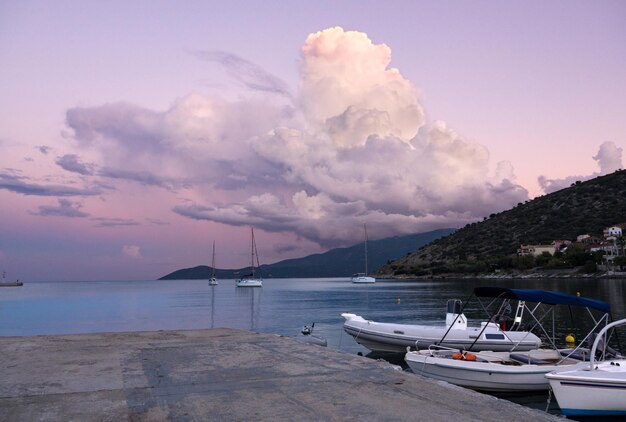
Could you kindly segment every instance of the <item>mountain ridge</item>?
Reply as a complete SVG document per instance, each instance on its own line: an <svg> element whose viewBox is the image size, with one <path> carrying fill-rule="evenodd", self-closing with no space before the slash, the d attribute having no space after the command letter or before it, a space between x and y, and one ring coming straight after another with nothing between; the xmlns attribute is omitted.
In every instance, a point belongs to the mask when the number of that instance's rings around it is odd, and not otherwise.
<svg viewBox="0 0 626 422"><path fill-rule="evenodd" d="M286 278L348 277L355 273L365 271L364 242L349 247L332 249L326 252L280 261L273 264L265 264L260 266L260 273L263 277ZM379 268L392 260L411 253L436 239L449 234L456 229L450 228L368 241L368 267L374 270ZM208 278L212 270L210 266L200 265L195 267L176 270L158 279L160 280L193 279L204 279ZM223 279L236 278L248 272L250 267L235 269L216 269L216 277Z"/></svg>

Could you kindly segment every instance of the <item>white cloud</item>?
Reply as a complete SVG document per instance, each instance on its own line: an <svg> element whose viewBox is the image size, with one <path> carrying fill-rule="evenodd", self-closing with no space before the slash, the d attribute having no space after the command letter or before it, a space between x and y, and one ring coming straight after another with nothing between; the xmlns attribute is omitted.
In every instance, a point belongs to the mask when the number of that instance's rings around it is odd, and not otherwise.
<svg viewBox="0 0 626 422"><path fill-rule="evenodd" d="M300 98L302 108L310 124L315 124L333 140L337 147L351 147L363 145L369 136L396 137L406 142L413 138L424 122L424 113L418 101L415 88L394 68L388 68L391 60L391 50L384 44L374 45L366 34L335 27L309 35L302 49L302 62L301 66L302 80Z"/></svg>
<svg viewBox="0 0 626 422"><path fill-rule="evenodd" d="M618 147L612 142L604 142L600 147L597 155L592 158L597 161L600 168L600 174L605 174L610 173L622 168L622 148Z"/></svg>
<svg viewBox="0 0 626 422"><path fill-rule="evenodd" d="M122 248L122 253L123 255L134 259L138 259L142 257L140 247L135 245L124 245Z"/></svg>
<svg viewBox="0 0 626 422"><path fill-rule="evenodd" d="M578 181L584 181L613 172L623 167L622 160L622 149L612 142L605 142L600 145L597 155L592 158L599 164L600 172L595 172L589 175L578 175L570 176L560 179L550 179L544 175L538 176L538 182L545 193L551 193L568 187Z"/></svg>
<svg viewBox="0 0 626 422"><path fill-rule="evenodd" d="M366 221L372 238L464 225L528 199L527 191L516 183L511 163L498 163L495 174L490 174L489 152L485 147L462 136L440 121L427 124L415 87L396 69L391 67L391 50L386 44L375 44L363 33L333 28L309 35L302 49L300 87L293 104L284 104L291 96L284 84L254 64L226 53L199 54L204 59L220 62L240 75L237 80L254 91L254 99L240 99L234 103L194 93L174 101L169 110L155 111L124 103L70 109L66 120L80 146L99 159L93 177L107 177L112 184L119 180L173 190L186 199L184 206L173 194L170 207L180 215L232 225L253 225L271 232L291 232L325 246L346 245L362 239L361 226ZM79 158L65 161L67 167L81 170ZM609 151L601 157L603 162L616 153ZM259 100L258 93L267 93L267 101ZM111 223L135 223L131 220Z"/></svg>

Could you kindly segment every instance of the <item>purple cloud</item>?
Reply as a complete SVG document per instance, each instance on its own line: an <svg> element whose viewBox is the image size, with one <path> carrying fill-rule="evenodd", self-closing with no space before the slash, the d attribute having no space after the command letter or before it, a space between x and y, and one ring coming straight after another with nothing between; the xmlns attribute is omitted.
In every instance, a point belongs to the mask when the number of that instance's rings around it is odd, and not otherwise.
<svg viewBox="0 0 626 422"><path fill-rule="evenodd" d="M80 162L78 156L74 154L67 154L56 159L56 164L65 170L83 175L93 175L95 164L84 163Z"/></svg>
<svg viewBox="0 0 626 422"><path fill-rule="evenodd" d="M66 199L58 199L58 206L39 206L39 211L32 214L43 216L57 216L73 218L79 218L88 217L90 214L80 211L82 204L72 202Z"/></svg>
<svg viewBox="0 0 626 422"><path fill-rule="evenodd" d="M280 95L291 100L292 96L286 83L257 65L234 54L222 51L215 50L211 51L198 51L194 52L195 56L202 60L218 63L224 67L232 77L246 87L252 90L276 94Z"/></svg>
<svg viewBox="0 0 626 422"><path fill-rule="evenodd" d="M24 177L10 175L4 174L0 174L0 189L4 189L13 192L25 195L44 196L60 196L64 197L69 196L92 196L101 194L102 190L95 188L75 188L70 186L58 185L43 185L26 182Z"/></svg>

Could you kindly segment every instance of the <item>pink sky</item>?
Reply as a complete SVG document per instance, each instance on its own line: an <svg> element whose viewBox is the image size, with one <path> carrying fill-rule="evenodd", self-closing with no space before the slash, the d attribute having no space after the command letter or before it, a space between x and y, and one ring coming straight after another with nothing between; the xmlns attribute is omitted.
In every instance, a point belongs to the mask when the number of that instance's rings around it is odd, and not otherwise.
<svg viewBox="0 0 626 422"><path fill-rule="evenodd" d="M154 279L180 268L210 263L211 243L217 241L217 267L238 268L248 264L249 227L254 225L262 264L298 257L360 242L365 222L371 239L465 225L534 197L622 167L626 139L626 3L619 1L440 2L426 1L261 2L69 1L0 2L0 271L7 271L7 279L55 280Z"/></svg>

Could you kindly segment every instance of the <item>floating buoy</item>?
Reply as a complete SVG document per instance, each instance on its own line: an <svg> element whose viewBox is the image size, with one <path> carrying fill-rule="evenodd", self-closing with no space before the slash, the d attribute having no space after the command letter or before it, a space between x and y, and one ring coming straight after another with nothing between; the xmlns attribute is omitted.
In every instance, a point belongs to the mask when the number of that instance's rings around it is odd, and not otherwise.
<svg viewBox="0 0 626 422"><path fill-rule="evenodd" d="M400 304L401 301L400 298L397 298L397 304Z"/></svg>
<svg viewBox="0 0 626 422"><path fill-rule="evenodd" d="M573 334L570 334L566 336L565 341L566 343L571 344L575 343L575 338Z"/></svg>

